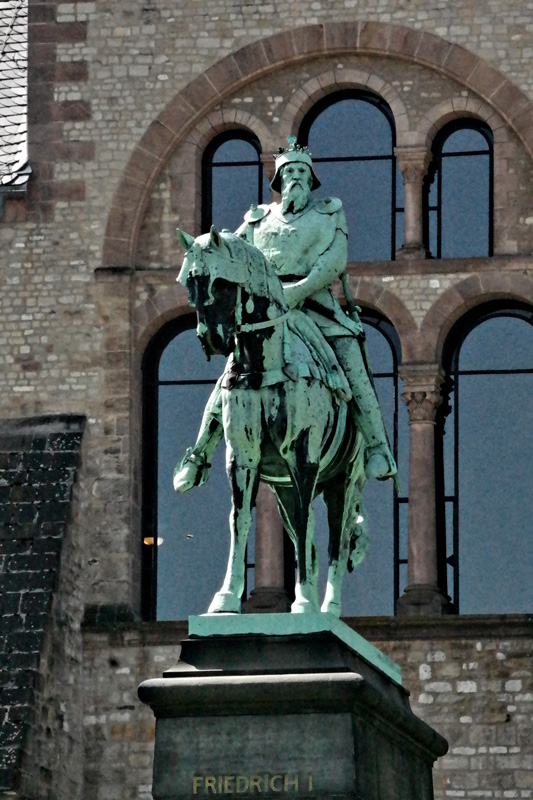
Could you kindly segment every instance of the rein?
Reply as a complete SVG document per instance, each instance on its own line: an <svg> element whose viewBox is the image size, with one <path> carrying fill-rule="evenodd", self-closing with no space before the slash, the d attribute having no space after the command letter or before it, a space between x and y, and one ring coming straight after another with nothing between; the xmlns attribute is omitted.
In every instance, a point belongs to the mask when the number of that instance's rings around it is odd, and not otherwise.
<svg viewBox="0 0 533 800"><path fill-rule="evenodd" d="M235 333L237 334L251 332L268 328L279 324L285 321L289 316L291 309L288 310L279 316L272 319L262 321L255 323L247 323L241 324L242 314L242 302L241 298L242 292L242 288L239 284L237 287L237 296L236 311L235 315L236 323Z"/></svg>
<svg viewBox="0 0 533 800"><path fill-rule="evenodd" d="M281 323L288 317L290 313L290 308L288 311L277 317L273 319L260 322L256 323L246 323L239 326L238 333L245 332L252 332L258 330L263 329L274 326Z"/></svg>

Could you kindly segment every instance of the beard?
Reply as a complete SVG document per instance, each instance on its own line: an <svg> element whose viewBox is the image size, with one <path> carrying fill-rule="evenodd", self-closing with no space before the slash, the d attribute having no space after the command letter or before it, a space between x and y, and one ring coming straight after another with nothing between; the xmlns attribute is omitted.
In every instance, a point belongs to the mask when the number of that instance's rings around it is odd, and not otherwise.
<svg viewBox="0 0 533 800"><path fill-rule="evenodd" d="M281 207L283 213L297 213L302 210L307 204L310 191L310 187L297 180L293 180L282 188L282 198Z"/></svg>

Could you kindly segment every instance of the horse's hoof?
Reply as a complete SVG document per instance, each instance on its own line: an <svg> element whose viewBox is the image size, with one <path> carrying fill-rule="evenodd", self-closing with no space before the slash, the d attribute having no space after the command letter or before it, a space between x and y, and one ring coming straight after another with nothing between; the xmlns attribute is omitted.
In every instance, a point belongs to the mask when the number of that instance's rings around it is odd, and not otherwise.
<svg viewBox="0 0 533 800"><path fill-rule="evenodd" d="M210 466L207 462L206 455L202 452L196 453L193 448L188 448L184 456L174 469L173 484L175 491L182 493L187 491L195 486L199 486L206 482L209 476Z"/></svg>
<svg viewBox="0 0 533 800"><path fill-rule="evenodd" d="M324 602L321 608L321 612L325 613L329 613L336 617L340 617L341 613L341 607L340 603L333 601L327 601L329 602Z"/></svg>
<svg viewBox="0 0 533 800"><path fill-rule="evenodd" d="M291 613L301 614L308 613L317 613L318 609L316 608L314 604L309 601L301 600L296 600L291 606Z"/></svg>
<svg viewBox="0 0 533 800"><path fill-rule="evenodd" d="M240 613L240 599L235 594L227 592L217 592L213 598L208 609L208 613Z"/></svg>
<svg viewBox="0 0 533 800"><path fill-rule="evenodd" d="M198 471L196 465L189 462L178 471L175 474L173 478L173 486L175 491L181 493L185 492L194 487L196 483L197 473Z"/></svg>

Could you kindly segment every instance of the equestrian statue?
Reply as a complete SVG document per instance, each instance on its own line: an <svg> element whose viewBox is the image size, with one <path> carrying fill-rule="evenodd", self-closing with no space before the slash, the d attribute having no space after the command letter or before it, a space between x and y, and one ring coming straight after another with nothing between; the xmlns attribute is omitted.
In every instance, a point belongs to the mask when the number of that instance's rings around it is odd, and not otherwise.
<svg viewBox="0 0 533 800"><path fill-rule="evenodd" d="M228 357L225 368L206 405L196 444L189 448L174 472L174 488L179 493L206 482L214 450L224 436L226 443L226 466L232 494L230 555L224 583L211 602L209 612L239 613L244 583L246 546L259 480L266 482L275 494L283 523L296 548L297 576L292 613L325 611L340 616L343 574L360 563L368 546L368 523L361 496L369 478L397 480L397 472L375 392L365 344L365 335L346 280L347 228L341 201L335 197L313 200L310 193L320 186L308 149L289 136L289 147L278 151L272 189L281 194L281 202L250 207L236 233L214 228L195 239L180 230L177 236L186 253L178 280L186 287L191 305L198 311L198 336L207 357L218 352ZM329 538L327 587L321 607L317 590L318 565L314 539L313 499L321 494L328 511ZM340 276L349 307L346 313L331 292L331 282Z"/></svg>

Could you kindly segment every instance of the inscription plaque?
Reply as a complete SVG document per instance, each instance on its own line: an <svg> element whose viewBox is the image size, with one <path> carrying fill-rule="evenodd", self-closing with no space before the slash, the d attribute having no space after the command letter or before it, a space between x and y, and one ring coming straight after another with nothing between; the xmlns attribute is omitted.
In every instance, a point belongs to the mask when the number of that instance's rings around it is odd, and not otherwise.
<svg viewBox="0 0 533 800"><path fill-rule="evenodd" d="M328 714L309 713L278 716L258 716L162 718L157 723L158 746L155 757L153 794L157 800L180 800L193 797L237 796L243 800L273 797L307 798L320 796L353 797L355 776L354 769L352 722L349 714L340 713Z"/></svg>

